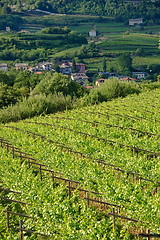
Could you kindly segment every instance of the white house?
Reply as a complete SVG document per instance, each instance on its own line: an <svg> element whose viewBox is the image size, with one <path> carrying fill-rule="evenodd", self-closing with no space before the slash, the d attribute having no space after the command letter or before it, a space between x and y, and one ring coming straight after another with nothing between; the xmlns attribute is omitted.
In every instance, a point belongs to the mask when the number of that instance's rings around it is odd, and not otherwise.
<svg viewBox="0 0 160 240"><path fill-rule="evenodd" d="M8 65L5 63L0 63L0 70L3 71L8 71Z"/></svg>
<svg viewBox="0 0 160 240"><path fill-rule="evenodd" d="M82 85L85 85L85 82L90 78L84 73L73 73L72 72L71 77L72 80L77 82Z"/></svg>
<svg viewBox="0 0 160 240"><path fill-rule="evenodd" d="M10 27L6 27L6 32L10 32L11 31Z"/></svg>
<svg viewBox="0 0 160 240"><path fill-rule="evenodd" d="M43 70L46 70L51 71L52 69L52 63L50 62L44 62L41 64L40 65Z"/></svg>
<svg viewBox="0 0 160 240"><path fill-rule="evenodd" d="M61 64L60 63L59 68L60 72L64 74L71 74L72 72L72 63L68 62L65 62Z"/></svg>
<svg viewBox="0 0 160 240"><path fill-rule="evenodd" d="M15 64L16 71L17 70L28 70L29 66L29 63L19 63Z"/></svg>
<svg viewBox="0 0 160 240"><path fill-rule="evenodd" d="M96 37L97 35L97 33L96 29L92 29L94 30L89 31L89 36L92 37Z"/></svg>
<svg viewBox="0 0 160 240"><path fill-rule="evenodd" d="M132 76L138 79L147 79L145 78L149 75L145 72L132 72Z"/></svg>
<svg viewBox="0 0 160 240"><path fill-rule="evenodd" d="M44 63L40 63L34 67L29 69L30 71L35 72L42 72L46 70L47 71L52 71L52 63L50 62L42 62Z"/></svg>
<svg viewBox="0 0 160 240"><path fill-rule="evenodd" d="M129 19L129 26L133 26L140 25L143 23L143 18L138 18L136 19Z"/></svg>

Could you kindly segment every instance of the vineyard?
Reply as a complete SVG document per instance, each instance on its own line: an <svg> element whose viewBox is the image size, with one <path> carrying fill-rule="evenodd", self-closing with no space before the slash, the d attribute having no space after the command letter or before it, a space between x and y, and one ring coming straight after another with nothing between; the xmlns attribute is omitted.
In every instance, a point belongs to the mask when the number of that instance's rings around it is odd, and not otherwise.
<svg viewBox="0 0 160 240"><path fill-rule="evenodd" d="M108 51L113 52L121 52L134 51L138 48L143 48L146 54L147 53L157 54L159 53L158 46L158 38L156 35L152 36L146 34L132 33L132 34L120 36L118 36L115 38L109 38L107 39L103 42L99 44L99 47L101 47L108 52Z"/></svg>
<svg viewBox="0 0 160 240"><path fill-rule="evenodd" d="M148 92L137 94L92 106L76 109L50 115L42 116L0 126L0 191L0 209L1 213L0 222L1 229L0 233L1 239L55 239L96 240L111 239L117 240L144 239L160 239L160 208L159 204L160 196L160 96L160 90L153 90Z"/></svg>

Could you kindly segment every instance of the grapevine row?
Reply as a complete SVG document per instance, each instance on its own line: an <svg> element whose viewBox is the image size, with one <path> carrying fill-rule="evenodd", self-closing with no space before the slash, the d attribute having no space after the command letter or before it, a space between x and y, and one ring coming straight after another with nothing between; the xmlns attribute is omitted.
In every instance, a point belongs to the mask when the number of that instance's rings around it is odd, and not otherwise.
<svg viewBox="0 0 160 240"><path fill-rule="evenodd" d="M71 186L71 183L74 183L79 184L79 182L74 181L59 177L57 177L54 175L53 174L54 171L46 169L43 169L42 166L44 167L46 165L39 164L40 168L40 178L42 181L42 171L47 171L52 172L52 177L53 183L55 179L59 179L64 181L65 183L68 182L68 187L67 185L69 198L71 195L71 191L74 190L78 190L81 192L83 192L88 193L86 198L85 196L84 199L87 200L87 206L92 205L92 203L96 203L104 205L104 209L103 207L102 210L106 210L105 206L113 206L119 208L117 209L118 213L121 207L121 206L118 205L105 202L99 199L94 199L89 197L89 192L90 193L98 194L102 195L99 193L98 193L86 190ZM21 159L24 157L24 159L32 160L34 159L36 162L36 159L28 157L28 153L26 156L23 156L24 152L19 151L18 148L15 147L15 151L13 150L14 148L11 144L2 138L1 139L1 145L3 146L5 145L7 149L7 150L12 149L13 154L14 153L13 157L15 157L15 152L19 154L19 155ZM115 213L114 208L113 211L106 214L109 216L113 216L114 218L113 222L115 222L115 218L118 218L123 219L129 221L136 222L134 223L140 222L139 220L127 217L119 214ZM3 211L6 212L8 221L8 229L9 227L9 214L17 215L19 216L32 218L30 216L13 212L6 210ZM26 232L34 233L42 236L46 236L46 235L39 233L36 232L31 230L27 230L22 228L22 222L20 219L20 227L16 229L18 230ZM4 199L8 201L24 204L26 204L26 203L19 201L0 197L2 199ZM143 233L138 233L137 235L140 237L151 235L149 232L149 234ZM152 234L152 236L157 237L159 238L160 236L159 234ZM11 192L20 193L18 192L6 189L10 192ZM32 164L32 162L29 163ZM33 164L35 163L34 161Z"/></svg>
<svg viewBox="0 0 160 240"><path fill-rule="evenodd" d="M148 136L157 136L159 139L160 135L158 134L152 133L145 131L140 130L133 128L129 127L128 129L128 127L124 127L117 125L115 125L104 123L97 121L92 121L84 120L76 118L63 117L59 117L56 116L51 118L60 119L75 121L75 120L91 124L92 126L96 125L100 124L98 125L103 125L109 127L117 128L121 129L134 131Z"/></svg>
<svg viewBox="0 0 160 240"><path fill-rule="evenodd" d="M75 151L70 147L65 146L63 143L56 142L52 140L47 138L43 135L42 135L29 131L15 127L11 126L6 126L4 127L9 127L17 130L20 131L26 132L27 134L31 134L32 136L36 136L41 138L44 139L50 143L52 143L56 144L56 145L64 150L66 150L71 153L77 154L84 158L90 159L97 162L102 165L111 167L115 170L127 174L127 176L132 175L134 180L136 179L140 181L143 180L141 181L151 182L157 184L159 186L160 186L160 182L159 182L152 180L148 179L144 177L140 174L135 172L129 171L125 171L127 170L122 169L115 165L110 163L108 163L103 159L97 159L90 157L83 153L78 151ZM34 160L33 157L32 160ZM21 151L20 153L22 153Z"/></svg>
<svg viewBox="0 0 160 240"><path fill-rule="evenodd" d="M106 142L112 145L117 145L117 144L121 147L123 147L131 149L133 153L137 153L137 156L139 152L143 152L149 154L148 156L147 154L147 158L150 157L156 158L160 156L160 153L157 153L149 150L143 149L133 146L126 145L121 143L119 143L115 141L104 138L99 137L91 134L79 131L74 130L70 128L61 126L58 125L58 126L54 124L45 123L35 122L30 122L24 121L27 123L31 124L35 124L47 126L51 126L56 128L60 128L66 130L77 133L78 134L85 135L83 136L88 136L92 138L97 138L95 139L102 140L104 142Z"/></svg>

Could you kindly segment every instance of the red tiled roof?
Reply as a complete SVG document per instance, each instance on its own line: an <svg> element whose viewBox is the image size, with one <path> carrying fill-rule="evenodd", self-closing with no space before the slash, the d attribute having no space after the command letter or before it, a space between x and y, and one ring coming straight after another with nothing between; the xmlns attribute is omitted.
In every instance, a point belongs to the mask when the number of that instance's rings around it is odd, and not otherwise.
<svg viewBox="0 0 160 240"><path fill-rule="evenodd" d="M37 71L33 73L39 74L42 74L44 72L40 71Z"/></svg>
<svg viewBox="0 0 160 240"><path fill-rule="evenodd" d="M90 89L94 88L92 87L94 86L85 86L85 88Z"/></svg>
<svg viewBox="0 0 160 240"><path fill-rule="evenodd" d="M137 80L135 78L125 77L127 78L122 78L119 80L123 81L127 81L128 80L133 81Z"/></svg>

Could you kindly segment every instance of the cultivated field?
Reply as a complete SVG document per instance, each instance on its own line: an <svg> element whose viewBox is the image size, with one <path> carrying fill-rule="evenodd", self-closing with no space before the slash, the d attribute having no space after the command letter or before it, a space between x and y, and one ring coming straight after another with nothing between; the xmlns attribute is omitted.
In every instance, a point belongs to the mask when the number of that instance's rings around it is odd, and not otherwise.
<svg viewBox="0 0 160 240"><path fill-rule="evenodd" d="M154 236L160 236L160 210L159 206L160 194L160 174L159 170L160 146L160 90L154 90L138 95L134 95L93 106L35 118L0 126L1 147L0 164L1 198L0 209L2 213L0 219L2 239L18 239L18 225L28 239L39 239L43 238L52 239L100 239L138 239L143 239L150 234ZM25 230L35 230L38 234L31 232ZM6 225L10 229L6 232Z"/></svg>

